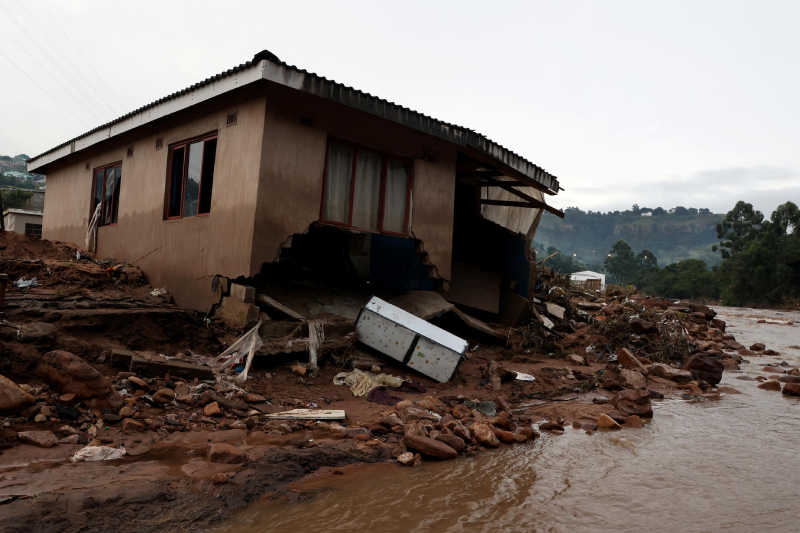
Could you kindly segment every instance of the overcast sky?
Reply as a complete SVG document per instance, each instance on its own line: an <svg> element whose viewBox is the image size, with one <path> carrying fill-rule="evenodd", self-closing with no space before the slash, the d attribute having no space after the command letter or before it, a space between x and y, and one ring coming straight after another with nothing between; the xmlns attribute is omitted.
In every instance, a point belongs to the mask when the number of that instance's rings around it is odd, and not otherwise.
<svg viewBox="0 0 800 533"><path fill-rule="evenodd" d="M800 203L800 31L800 3L792 1L636 1L412 2L320 2L156 1L117 2L86 0L0 0L0 153L36 155L138 107L248 60L257 52L267 48L284 61L445 121L474 129L556 175L566 190L548 201L558 207L578 206L585 210L622 210L635 203L649 207L705 207L725 213L741 198L768 214L787 199Z"/></svg>

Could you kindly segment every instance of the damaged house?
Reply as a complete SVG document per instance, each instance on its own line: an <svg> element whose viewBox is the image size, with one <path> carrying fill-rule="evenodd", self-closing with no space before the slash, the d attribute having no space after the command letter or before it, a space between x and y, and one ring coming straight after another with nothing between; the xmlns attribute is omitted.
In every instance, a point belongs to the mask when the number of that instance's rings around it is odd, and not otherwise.
<svg viewBox="0 0 800 533"><path fill-rule="evenodd" d="M375 289L437 291L448 301L497 319L513 317L527 301L530 284L531 240L544 209L563 217L563 213L546 204L544 196L558 194L558 179L525 159L469 129L446 123L282 62L265 50L248 62L157 101L28 160L28 170L48 176L48 200L44 213L42 237L74 243L102 258L111 257L141 266L153 286L166 288L180 306L207 311L218 303L230 280L256 277L271 265L308 275L358 282ZM97 230L86 234L94 217Z"/></svg>

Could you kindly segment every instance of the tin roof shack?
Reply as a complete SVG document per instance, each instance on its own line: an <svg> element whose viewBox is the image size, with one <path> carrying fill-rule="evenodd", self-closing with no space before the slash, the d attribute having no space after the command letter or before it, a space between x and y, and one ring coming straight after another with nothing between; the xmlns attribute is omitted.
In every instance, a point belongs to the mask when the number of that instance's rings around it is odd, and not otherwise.
<svg viewBox="0 0 800 533"><path fill-rule="evenodd" d="M570 280L572 285L592 290L605 290L606 286L605 279L606 281L606 275L592 271L582 271L570 274Z"/></svg>
<svg viewBox="0 0 800 533"><path fill-rule="evenodd" d="M558 193L559 181L539 167L472 130L448 124L284 63L265 50L248 62L146 106L28 160L28 170L48 174L48 201L44 213L44 237L84 245L91 215L98 212L97 256L137 262L154 286L167 287L178 305L207 310L221 298L211 290L213 276L235 278L256 276L265 264L291 265L298 272L370 282L369 287L440 290L462 304L491 313L500 312L501 290L527 297L529 241L544 209L563 215L545 203L544 196ZM469 291L477 288L482 297L470 298Z"/></svg>

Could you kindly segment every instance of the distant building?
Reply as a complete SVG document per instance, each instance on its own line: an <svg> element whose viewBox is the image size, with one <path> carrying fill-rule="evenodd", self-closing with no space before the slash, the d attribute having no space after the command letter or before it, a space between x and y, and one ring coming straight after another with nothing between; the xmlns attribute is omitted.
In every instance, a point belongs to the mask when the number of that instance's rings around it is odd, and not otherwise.
<svg viewBox="0 0 800 533"><path fill-rule="evenodd" d="M582 271L570 274L571 284L575 286L590 290L605 290L606 286L606 276L603 274L591 271Z"/></svg>
<svg viewBox="0 0 800 533"><path fill-rule="evenodd" d="M3 212L3 217L5 230L18 233L22 233L32 235L41 238L42 234L42 225L43 215L41 211L35 211L11 208Z"/></svg>
<svg viewBox="0 0 800 533"><path fill-rule="evenodd" d="M653 216L652 212L644 212L640 214L642 215L640 216L646 216L650 217Z"/></svg>
<svg viewBox="0 0 800 533"><path fill-rule="evenodd" d="M40 189L24 189L12 187L2 187L2 191L22 190L22 191L31 193L31 197L26 202L22 209L41 212L44 210L45 196L45 192L44 188Z"/></svg>

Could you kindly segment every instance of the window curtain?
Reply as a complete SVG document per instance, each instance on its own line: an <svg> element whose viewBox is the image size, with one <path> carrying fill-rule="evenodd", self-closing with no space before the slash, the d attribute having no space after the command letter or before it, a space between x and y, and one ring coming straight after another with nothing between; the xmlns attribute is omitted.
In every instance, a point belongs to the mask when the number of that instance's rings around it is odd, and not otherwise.
<svg viewBox="0 0 800 533"><path fill-rule="evenodd" d="M112 219L112 201L114 190L114 173L115 171L113 167L106 170L105 182L104 203L103 210L104 212L102 220L103 220L103 225L107 225L111 223Z"/></svg>
<svg viewBox="0 0 800 533"><path fill-rule="evenodd" d="M326 185L325 186L325 197L323 211L323 220L349 223L350 201L350 193L353 159L353 150L348 147L331 143L328 148Z"/></svg>
<svg viewBox="0 0 800 533"><path fill-rule="evenodd" d="M389 159L387 169L385 200L383 219L383 230L400 233L405 233L405 222L407 198L409 169L407 164L395 160Z"/></svg>
<svg viewBox="0 0 800 533"><path fill-rule="evenodd" d="M183 217L191 217L197 215L203 156L203 141L192 143L189 147L188 167L184 200L184 208Z"/></svg>
<svg viewBox="0 0 800 533"><path fill-rule="evenodd" d="M355 185L354 194L352 227L375 230L379 230L379 212L382 164L382 156L365 150L359 150L357 156Z"/></svg>

